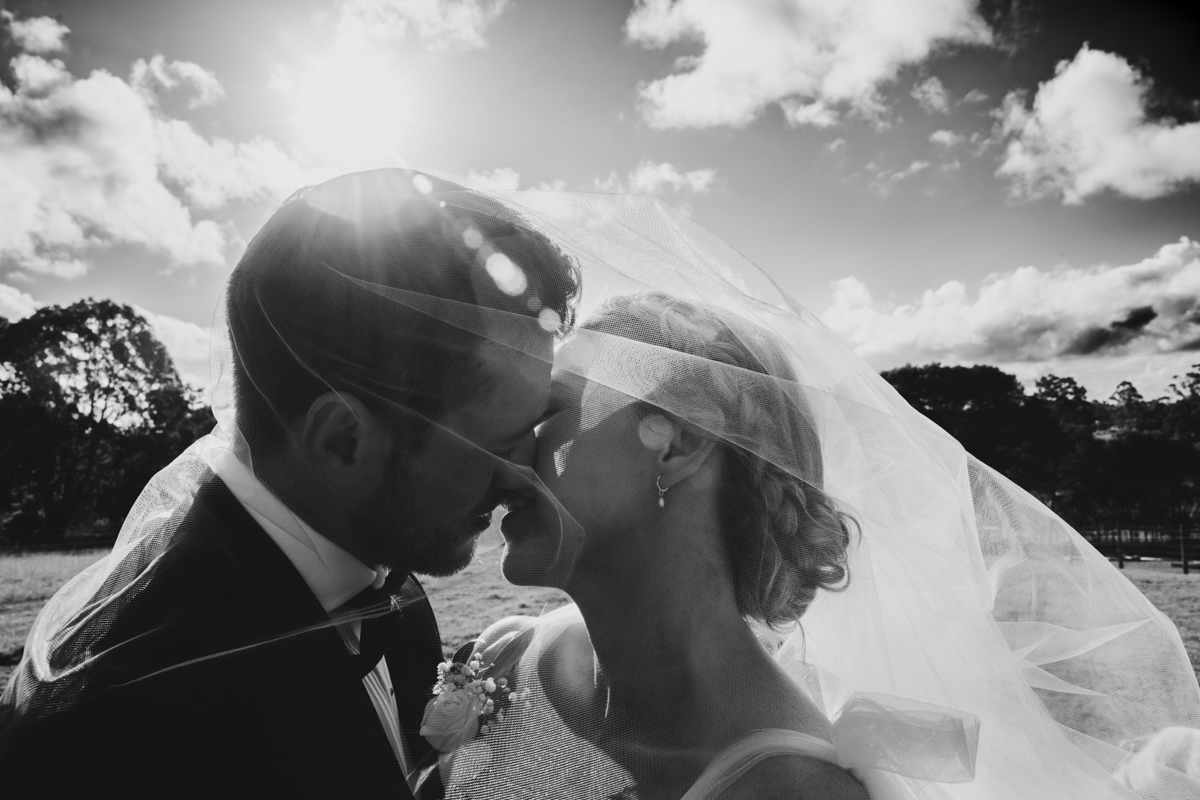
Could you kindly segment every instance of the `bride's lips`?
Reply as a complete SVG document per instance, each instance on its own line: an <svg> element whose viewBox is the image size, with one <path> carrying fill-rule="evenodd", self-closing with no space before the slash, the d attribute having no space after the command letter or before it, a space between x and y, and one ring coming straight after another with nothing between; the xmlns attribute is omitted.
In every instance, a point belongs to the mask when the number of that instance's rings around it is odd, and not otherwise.
<svg viewBox="0 0 1200 800"><path fill-rule="evenodd" d="M538 504L537 498L528 496L508 498L504 504L507 511L501 523L501 531L506 538L511 538L512 532L511 527L513 523L518 521Z"/></svg>

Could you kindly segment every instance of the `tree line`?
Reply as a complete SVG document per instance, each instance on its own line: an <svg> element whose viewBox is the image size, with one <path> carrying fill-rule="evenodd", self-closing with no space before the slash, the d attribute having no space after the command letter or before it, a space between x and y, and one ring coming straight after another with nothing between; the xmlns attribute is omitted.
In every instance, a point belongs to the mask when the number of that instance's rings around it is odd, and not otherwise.
<svg viewBox="0 0 1200 800"><path fill-rule="evenodd" d="M1033 393L1027 393L1016 377L991 366L932 366L907 366L881 373L910 404L959 440L969 452L1031 492L1077 529L1195 527L1200 516L1200 363L1170 385L1165 396L1148 400L1128 381L1120 383L1111 398L1094 400L1073 378L1050 375L1037 379Z"/></svg>
<svg viewBox="0 0 1200 800"><path fill-rule="evenodd" d="M170 357L146 320L130 307L107 300L86 299L66 306L47 306L19 322L0 321L0 541L25 542L99 533L114 536L145 482L216 422L197 391L182 382ZM959 440L972 454L1028 490L1077 528L1194 525L1200 514L1200 364L1172 383L1165 397L1146 399L1127 381L1107 400L1092 399L1074 379L1051 375L1039 379L1030 394L1014 376L990 366L933 365L901 367L881 374L909 403Z"/></svg>

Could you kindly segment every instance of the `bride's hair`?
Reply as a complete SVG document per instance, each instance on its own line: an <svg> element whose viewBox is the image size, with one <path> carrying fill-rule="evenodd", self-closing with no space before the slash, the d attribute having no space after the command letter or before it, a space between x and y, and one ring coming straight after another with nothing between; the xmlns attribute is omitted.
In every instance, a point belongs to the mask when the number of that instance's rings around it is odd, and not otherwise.
<svg viewBox="0 0 1200 800"><path fill-rule="evenodd" d="M614 297L580 327L674 350L691 357L677 360L645 401L698 428L718 433L723 460L718 499L725 548L733 568L738 608L742 614L776 629L799 619L820 589L839 591L847 582L847 550L856 521L823 491L823 460L808 404L779 341L766 330L743 319L659 292ZM768 379L746 380L754 372Z"/></svg>

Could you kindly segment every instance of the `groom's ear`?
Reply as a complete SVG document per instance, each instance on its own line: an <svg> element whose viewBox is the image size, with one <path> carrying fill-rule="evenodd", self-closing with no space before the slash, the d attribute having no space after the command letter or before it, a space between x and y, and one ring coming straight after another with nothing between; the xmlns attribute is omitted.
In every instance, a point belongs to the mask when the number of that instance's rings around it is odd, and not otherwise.
<svg viewBox="0 0 1200 800"><path fill-rule="evenodd" d="M357 397L346 393L328 392L312 401L305 418L301 441L304 459L309 469L320 479L335 486L367 488L382 471L390 455L392 439L386 428Z"/></svg>

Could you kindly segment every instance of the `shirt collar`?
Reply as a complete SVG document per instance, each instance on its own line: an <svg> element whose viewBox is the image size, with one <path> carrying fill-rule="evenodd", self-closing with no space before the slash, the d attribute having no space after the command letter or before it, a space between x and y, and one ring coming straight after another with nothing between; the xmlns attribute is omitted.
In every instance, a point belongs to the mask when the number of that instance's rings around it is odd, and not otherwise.
<svg viewBox="0 0 1200 800"><path fill-rule="evenodd" d="M203 450L203 459L229 488L231 492L288 558L324 609L329 612L344 604L370 585L380 586L387 573L386 568L370 568L348 552L320 534L283 504L236 456L226 443L214 437L214 442Z"/></svg>

